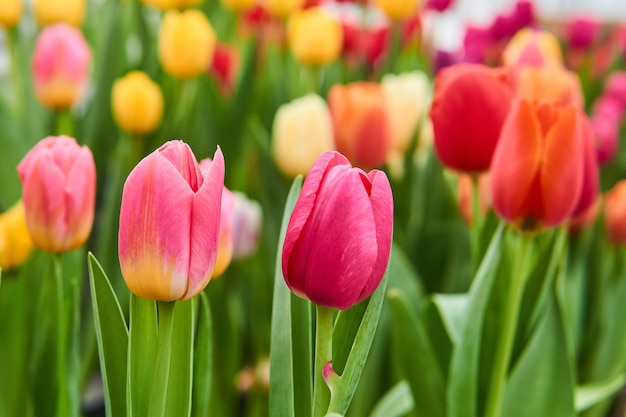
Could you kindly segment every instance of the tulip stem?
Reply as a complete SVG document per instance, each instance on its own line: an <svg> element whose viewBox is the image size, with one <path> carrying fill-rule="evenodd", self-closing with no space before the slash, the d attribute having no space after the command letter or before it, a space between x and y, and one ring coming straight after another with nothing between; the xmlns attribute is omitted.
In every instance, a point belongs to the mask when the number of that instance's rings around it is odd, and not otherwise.
<svg viewBox="0 0 626 417"><path fill-rule="evenodd" d="M60 416L68 415L74 411L69 409L68 387L66 363L67 340L68 334L67 319L68 321L67 312L65 306L64 286L62 273L61 258L61 254L51 254L53 275L56 285L57 307L57 345L56 358L57 362L56 366L57 380L57 415Z"/></svg>
<svg viewBox="0 0 626 417"><path fill-rule="evenodd" d="M479 186L480 180L478 175L472 175L472 211L470 217L471 227L470 231L471 235L471 249L473 265L473 271L476 272L479 266L482 257L481 244L481 233L483 226L484 220L481 209L480 200L480 190Z"/></svg>
<svg viewBox="0 0 626 417"><path fill-rule="evenodd" d="M325 382L323 375L323 370L325 366L332 358L332 342L333 320L333 309L317 305L316 308L316 334L315 357L314 389L313 400L313 417L320 417L325 415L330 401L330 391Z"/></svg>
<svg viewBox="0 0 626 417"><path fill-rule="evenodd" d="M158 331L157 338L158 342L154 383L151 397L153 400L150 405L148 415L156 417L163 417L165 413L169 387L169 381L170 365L172 350L172 338L175 302L167 301L157 301L158 315Z"/></svg>
<svg viewBox="0 0 626 417"><path fill-rule="evenodd" d="M520 238L514 259L513 267L509 284L507 298L504 303L505 309L502 321L502 325L496 349L488 392L485 417L500 417L502 404L510 363L516 332L518 315L522 299L527 267L529 261L531 236L524 234Z"/></svg>

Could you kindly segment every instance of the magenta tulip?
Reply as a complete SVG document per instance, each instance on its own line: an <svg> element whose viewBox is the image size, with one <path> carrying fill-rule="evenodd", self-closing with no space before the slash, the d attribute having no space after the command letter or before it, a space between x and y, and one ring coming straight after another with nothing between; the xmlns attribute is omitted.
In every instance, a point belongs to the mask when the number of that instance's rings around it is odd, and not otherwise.
<svg viewBox="0 0 626 417"><path fill-rule="evenodd" d="M91 151L85 146L80 147L74 139L66 136L46 137L29 151L17 167L23 188L23 197L27 227L35 245L44 250L55 253L73 250L84 244L90 234L94 218L95 188L96 177L94 160Z"/></svg>
<svg viewBox="0 0 626 417"><path fill-rule="evenodd" d="M370 296L380 283L389 260L393 225L393 200L390 184L384 172L375 169L368 173L353 167L343 155L333 151L322 154L314 164L307 177L290 219L284 242L282 257L282 267L285 280L289 288L297 295L319 305L344 310Z"/></svg>
<svg viewBox="0 0 626 417"><path fill-rule="evenodd" d="M216 150L211 167L202 173L194 155L188 145L181 141L170 141L143 159L128 176L123 191L120 217L119 240L119 256L122 273L127 284L133 293L144 298L166 301L189 299L201 292L209 282L214 268L218 246L222 190L224 185L224 161L220 148Z"/></svg>

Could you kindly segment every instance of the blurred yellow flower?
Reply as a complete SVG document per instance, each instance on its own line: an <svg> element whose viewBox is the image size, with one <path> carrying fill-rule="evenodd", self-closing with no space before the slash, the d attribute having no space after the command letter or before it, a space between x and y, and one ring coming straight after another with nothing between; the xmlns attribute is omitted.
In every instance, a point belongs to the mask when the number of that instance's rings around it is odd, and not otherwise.
<svg viewBox="0 0 626 417"><path fill-rule="evenodd" d="M206 16L200 10L192 9L182 12L171 10L167 11L163 20L159 34L158 47L160 62L164 69L173 76L184 78L194 77L208 70L212 60L217 40L216 34Z"/></svg>
<svg viewBox="0 0 626 417"><path fill-rule="evenodd" d="M23 10L23 4L22 0L0 0L0 26L7 28L15 27L19 21L21 17Z"/></svg>
<svg viewBox="0 0 626 417"><path fill-rule="evenodd" d="M84 17L86 5L85 0L33 0L33 11L38 24L43 27L55 23L63 22L77 27L81 26Z"/></svg>
<svg viewBox="0 0 626 417"><path fill-rule="evenodd" d="M162 10L177 9L181 9L194 6L201 4L203 0L140 0L145 4Z"/></svg>
<svg viewBox="0 0 626 417"><path fill-rule="evenodd" d="M401 20L410 17L416 13L418 9L419 4L419 0L375 0L375 5L382 11L390 18L396 20Z"/></svg>
<svg viewBox="0 0 626 417"><path fill-rule="evenodd" d="M560 45L558 40L554 35L549 32L526 28L516 33L507 45L502 55L502 61L505 66L536 66L556 65L561 66L563 63L563 59Z"/></svg>
<svg viewBox="0 0 626 417"><path fill-rule="evenodd" d="M251 8L256 2L256 0L220 0L221 5L226 8L237 12L246 10Z"/></svg>
<svg viewBox="0 0 626 417"><path fill-rule="evenodd" d="M144 134L149 132L156 128L161 120L163 112L163 98L161 90L158 84L151 80L148 75L140 71L133 71L115 82L112 89L112 105L113 115L117 124L123 129L132 133L139 134Z"/></svg>
<svg viewBox="0 0 626 417"><path fill-rule="evenodd" d="M294 177L299 174L306 174L316 160L323 152L334 149L332 119L326 103L322 98L313 93L283 105L279 108L275 116L272 132L273 136L273 155L278 167L287 175Z"/></svg>
<svg viewBox="0 0 626 417"><path fill-rule="evenodd" d="M302 8L304 6L305 0L265 0L263 4L270 14L281 18L285 18L295 11Z"/></svg>
<svg viewBox="0 0 626 417"><path fill-rule="evenodd" d="M0 214L0 268L5 269L10 269L18 266L22 264L33 250L34 245L27 229L23 203L21 200L4 213Z"/></svg>
<svg viewBox="0 0 626 417"><path fill-rule="evenodd" d="M287 29L287 38L288 44L295 58L300 62L311 65L325 65L337 59L341 51L343 40L343 34L340 22L329 12L319 7L315 7L304 10L300 10L293 13L289 19Z"/></svg>

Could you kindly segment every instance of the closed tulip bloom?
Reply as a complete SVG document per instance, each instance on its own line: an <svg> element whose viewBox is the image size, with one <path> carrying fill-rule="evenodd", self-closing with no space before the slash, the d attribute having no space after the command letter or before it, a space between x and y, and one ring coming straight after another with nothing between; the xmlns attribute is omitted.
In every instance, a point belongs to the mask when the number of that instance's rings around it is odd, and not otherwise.
<svg viewBox="0 0 626 417"><path fill-rule="evenodd" d="M17 25L22 15L23 9L23 4L22 0L2 0L0 3L0 26L7 28L11 28Z"/></svg>
<svg viewBox="0 0 626 417"><path fill-rule="evenodd" d="M238 48L232 45L218 42L216 46L213 59L209 71L209 75L215 80L221 94L225 96L230 96L233 92L238 78L241 65L241 55Z"/></svg>
<svg viewBox="0 0 626 417"><path fill-rule="evenodd" d="M579 110L572 106L562 108L555 104L542 103L537 104L521 98L512 106L502 131L501 138L495 153L491 169L491 179L492 201L495 212L501 217L523 229L533 231L556 226L569 219L578 204L583 183L583 138L581 134L581 123L579 119Z"/></svg>
<svg viewBox="0 0 626 417"><path fill-rule="evenodd" d="M277 17L281 18L285 18L297 10L302 8L306 0L265 0L264 5L267 11L271 14Z"/></svg>
<svg viewBox="0 0 626 417"><path fill-rule="evenodd" d="M384 95L380 85L372 82L355 82L347 85L336 84L331 87L328 94L328 102L333 121L335 136L335 143L338 151L346 156L353 164L363 168L370 168L382 165L391 146L391 128Z"/></svg>
<svg viewBox="0 0 626 417"><path fill-rule="evenodd" d="M599 192L599 171L595 137L591 123L585 113L581 110L579 114L581 125L580 133L582 137L583 159L583 176L580 196L577 204L572 216L577 217L584 213L597 201Z"/></svg>
<svg viewBox="0 0 626 417"><path fill-rule="evenodd" d="M234 11L239 12L247 10L251 8L256 4L256 0L220 0L220 3L226 8Z"/></svg>
<svg viewBox="0 0 626 417"><path fill-rule="evenodd" d="M217 39L216 34L209 21L201 11L194 9L183 12L172 10L167 11L161 25L158 42L159 59L164 69L173 76L183 78L194 77L205 72L211 64Z"/></svg>
<svg viewBox="0 0 626 417"><path fill-rule="evenodd" d="M430 101L430 84L427 76L422 71L416 71L398 75L388 74L383 77L381 84L389 116L391 131L391 145L392 149L400 153L404 153L410 145L411 140L414 136L425 109Z"/></svg>
<svg viewBox="0 0 626 417"><path fill-rule="evenodd" d="M524 66L531 66L536 67L550 65L562 66L563 62L563 58L559 41L554 35L549 32L527 28L519 31L510 40L502 54L502 61L505 66L513 67Z"/></svg>
<svg viewBox="0 0 626 417"><path fill-rule="evenodd" d="M514 89L517 95L532 100L557 102L562 105L567 105L571 104L581 108L584 106L584 97L580 80L578 74L568 70L563 67L554 65L540 67L528 67L520 68L516 75L514 83Z"/></svg>
<svg viewBox="0 0 626 417"><path fill-rule="evenodd" d="M282 253L282 269L287 286L297 295L323 306L344 310L369 297L380 283L388 263L391 245L393 224L393 200L390 184L384 172L376 170L366 173L358 168L353 168L345 157L336 152L326 152L318 159L306 179L289 221Z"/></svg>
<svg viewBox="0 0 626 417"><path fill-rule="evenodd" d="M40 103L51 109L60 109L69 108L81 99L87 88L89 73L89 68L92 56L91 51L82 33L76 28L63 24L56 24L48 27L41 32L36 43L32 63L33 83L35 94Z"/></svg>
<svg viewBox="0 0 626 417"><path fill-rule="evenodd" d="M599 21L589 15L580 15L572 19L568 25L566 34L567 40L571 47L577 49L585 49L589 48L593 45L599 34L601 27Z"/></svg>
<svg viewBox="0 0 626 417"><path fill-rule="evenodd" d="M162 10L177 9L181 9L195 6L201 4L204 0L141 0L145 4Z"/></svg>
<svg viewBox="0 0 626 417"><path fill-rule="evenodd" d="M435 82L433 103L430 110L430 116L433 126L435 150L443 165L451 169L468 173L476 173L488 170L496 147L505 118L509 110L512 94L506 74L503 70L489 68L482 65L461 64L443 69L437 76Z"/></svg>
<svg viewBox="0 0 626 417"><path fill-rule="evenodd" d="M77 27L81 26L85 14L86 4L86 0L34 0L33 5L33 11L37 22L41 27L56 23L66 23Z"/></svg>
<svg viewBox="0 0 626 417"><path fill-rule="evenodd" d="M134 294L144 298L166 301L189 299L201 292L207 285L213 273L218 248L219 224L224 176L224 162L222 154L218 147L209 170L202 173L195 157L188 145L180 141L169 141L140 161L127 178L123 191L120 215L119 244L118 248L121 270L127 285Z"/></svg>
<svg viewBox="0 0 626 417"><path fill-rule="evenodd" d="M612 161L618 149L619 143L620 120L609 113L595 113L592 118L592 126L596 140L597 156L599 164L605 164Z"/></svg>
<svg viewBox="0 0 626 417"><path fill-rule="evenodd" d="M34 245L27 227L23 202L20 200L8 210L0 215L0 268L7 270L20 266L27 258L34 248Z"/></svg>
<svg viewBox="0 0 626 417"><path fill-rule="evenodd" d="M163 112L163 96L159 85L150 79L148 75L140 71L133 71L115 82L112 89L112 105L113 115L116 122L121 128L135 134L145 134L155 129L159 124L161 120Z"/></svg>
<svg viewBox="0 0 626 417"><path fill-rule="evenodd" d="M22 195L28 229L35 245L46 251L56 253L73 250L83 245L91 233L94 215L96 175L94 159L90 150L85 146L79 146L74 139L66 136L51 137L44 139L32 148L21 161L17 168L22 185Z"/></svg>
<svg viewBox="0 0 626 417"><path fill-rule="evenodd" d="M386 15L392 19L397 20L401 20L406 19L417 13L419 4L419 0L375 0L374 4L383 11Z"/></svg>
<svg viewBox="0 0 626 417"><path fill-rule="evenodd" d="M604 203L604 214L605 226L608 238L615 245L621 246L626 245L626 180L620 180L605 194Z"/></svg>
<svg viewBox="0 0 626 417"><path fill-rule="evenodd" d="M234 192L235 200L232 231L233 235L233 259L243 259L253 254L257 249L261 232L263 216L261 205L256 201L250 199L242 193Z"/></svg>
<svg viewBox="0 0 626 417"><path fill-rule="evenodd" d="M311 65L325 65L335 60L339 57L342 48L343 38L342 28L338 19L329 12L319 7L314 7L309 9L296 11L290 17L287 26L287 42L296 60L303 63Z"/></svg>
<svg viewBox="0 0 626 417"><path fill-rule="evenodd" d="M320 155L326 151L334 150L333 129L331 116L325 101L320 97L314 94L310 94L281 106L276 113L272 130L273 141L272 145L274 158L281 171L287 175L294 177L299 174L306 174Z"/></svg>

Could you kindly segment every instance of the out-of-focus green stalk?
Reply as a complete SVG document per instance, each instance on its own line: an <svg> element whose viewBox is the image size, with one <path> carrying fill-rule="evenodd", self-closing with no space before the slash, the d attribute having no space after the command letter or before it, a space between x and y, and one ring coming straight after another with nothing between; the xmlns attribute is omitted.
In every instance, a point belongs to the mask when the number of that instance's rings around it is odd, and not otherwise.
<svg viewBox="0 0 626 417"><path fill-rule="evenodd" d="M313 417L320 417L325 415L330 401L330 392L323 377L323 370L325 366L332 358L332 342L333 320L333 310L329 308L318 305L316 307L316 335L315 358L314 388L313 395Z"/></svg>

